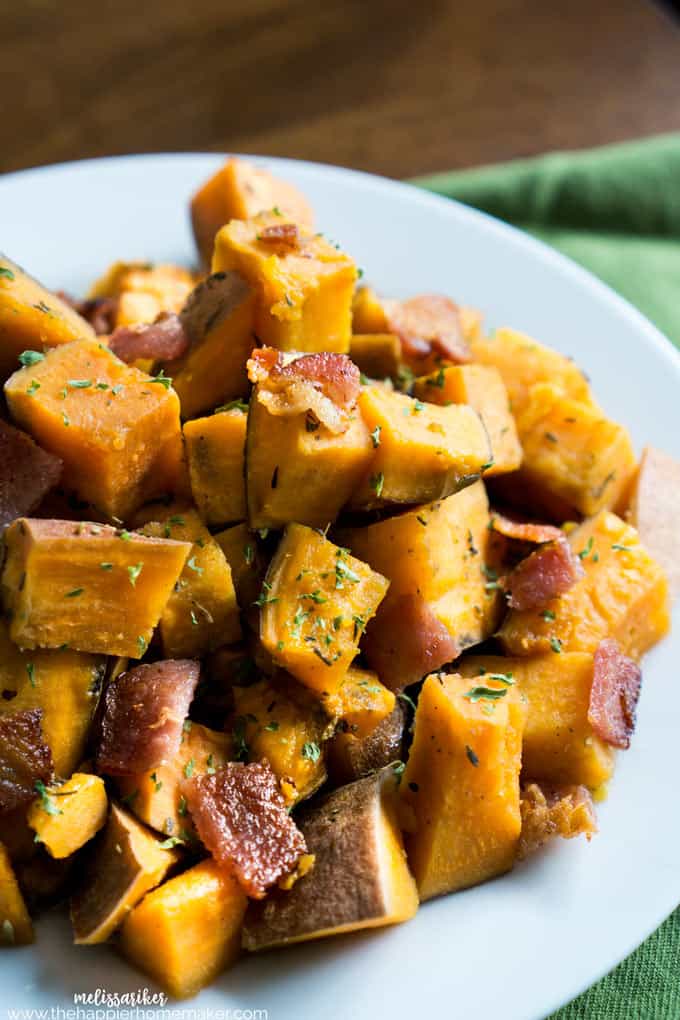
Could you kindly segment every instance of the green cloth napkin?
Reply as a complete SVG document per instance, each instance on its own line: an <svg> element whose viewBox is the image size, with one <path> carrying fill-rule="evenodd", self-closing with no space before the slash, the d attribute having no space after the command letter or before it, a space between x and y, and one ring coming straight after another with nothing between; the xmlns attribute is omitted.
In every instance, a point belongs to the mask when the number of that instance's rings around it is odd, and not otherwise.
<svg viewBox="0 0 680 1020"><path fill-rule="evenodd" d="M471 205L532 233L582 264L631 301L680 348L680 133L580 152L565 152L483 168L439 174L414 181L420 186ZM679 1020L680 1016L680 908L636 951L605 978L553 1016L555 1020Z"/></svg>

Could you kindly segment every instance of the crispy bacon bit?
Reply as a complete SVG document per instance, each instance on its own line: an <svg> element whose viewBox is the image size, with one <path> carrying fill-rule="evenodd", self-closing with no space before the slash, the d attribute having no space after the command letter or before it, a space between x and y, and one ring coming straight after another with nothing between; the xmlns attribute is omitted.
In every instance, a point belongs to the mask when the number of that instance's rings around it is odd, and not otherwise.
<svg viewBox="0 0 680 1020"><path fill-rule="evenodd" d="M508 605L513 609L521 610L538 608L568 591L584 574L583 567L564 536L561 533L558 540L548 542L521 561L501 582L506 591Z"/></svg>
<svg viewBox="0 0 680 1020"><path fill-rule="evenodd" d="M31 802L36 793L36 782L49 783L53 776L53 765L51 752L44 739L41 722L43 713L41 709L33 709L0 716L0 814Z"/></svg>
<svg viewBox="0 0 680 1020"><path fill-rule="evenodd" d="M219 864L231 871L249 896L258 899L263 897L268 889L294 870L301 855L307 852L305 839L289 815L276 776L265 761L259 764L228 763L212 775L204 774L189 779L183 785L189 809L201 840Z"/></svg>
<svg viewBox="0 0 680 1020"><path fill-rule="evenodd" d="M181 357L189 347L189 338L178 315L168 312L162 312L152 324L131 327L123 326L116 329L109 338L109 348L119 358L128 364L140 358L168 361Z"/></svg>
<svg viewBox="0 0 680 1020"><path fill-rule="evenodd" d="M290 359L270 347L253 350L247 365L250 382L258 384L258 398L274 416L288 416L311 413L318 421L336 435L347 430L349 422L349 413L354 409L360 388L360 373L355 364L345 355L327 352L303 355Z"/></svg>
<svg viewBox="0 0 680 1020"><path fill-rule="evenodd" d="M516 520L498 512L494 511L491 515L489 526L490 530L500 533L506 538L537 545L561 539L564 534L560 528L549 524Z"/></svg>
<svg viewBox="0 0 680 1020"><path fill-rule="evenodd" d="M299 248L301 239L298 227L295 223L283 223L271 225L258 232L257 240L272 245L284 247L293 250Z"/></svg>
<svg viewBox="0 0 680 1020"><path fill-rule="evenodd" d="M642 674L637 663L623 654L616 640L607 639L601 642L594 655L594 672L589 704L588 719L595 732L604 742L621 749L628 749L635 726L636 708L640 693Z"/></svg>
<svg viewBox="0 0 680 1020"><path fill-rule="evenodd" d="M105 774L125 776L148 770L171 761L179 750L183 725L199 679L199 664L191 660L167 660L149 664L141 664L113 679L105 692L100 744L97 756L97 768Z"/></svg>
<svg viewBox="0 0 680 1020"><path fill-rule="evenodd" d="M58 295L63 301L69 305L89 323L98 335L110 334L114 330L119 301L118 297L104 297L80 300L75 300L61 290Z"/></svg>
<svg viewBox="0 0 680 1020"><path fill-rule="evenodd" d="M458 306L448 298L440 295L421 295L406 301L384 301L388 331L395 333L401 338L403 359L415 369L420 361L424 361L432 355L437 355L444 361L456 364L470 361L470 350L464 335Z"/></svg>
<svg viewBox="0 0 680 1020"><path fill-rule="evenodd" d="M364 641L364 651L371 668L378 672L384 684L392 690L399 691L456 658L462 651L443 623L438 619L424 599L418 595L404 595L394 598L387 597L368 627Z"/></svg>
<svg viewBox="0 0 680 1020"><path fill-rule="evenodd" d="M41 449L29 435L0 420L0 533L16 518L29 514L39 505L46 495L59 481L62 470L62 461L57 457Z"/></svg>
<svg viewBox="0 0 680 1020"><path fill-rule="evenodd" d="M517 857L522 859L534 852L551 839L557 837L570 839L584 833L589 841L597 830L596 818L591 796L586 787L574 785L554 786L531 783L521 789L520 809L522 825Z"/></svg>

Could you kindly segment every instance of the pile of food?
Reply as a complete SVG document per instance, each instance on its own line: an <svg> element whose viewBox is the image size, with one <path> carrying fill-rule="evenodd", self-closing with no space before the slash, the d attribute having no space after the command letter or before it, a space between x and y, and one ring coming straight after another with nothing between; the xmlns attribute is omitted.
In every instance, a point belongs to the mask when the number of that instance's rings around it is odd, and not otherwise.
<svg viewBox="0 0 680 1020"><path fill-rule="evenodd" d="M32 916L68 897L76 944L112 943L174 996L192 996L243 953L410 919L423 901L500 876L551 838L595 833L594 801L604 796L618 750L629 747L641 683L640 658L669 631L669 594L680 589L680 554L674 494L680 491L680 464L649 447L638 464L627 430L598 407L585 376L570 359L507 327L485 336L480 314L438 294L391 300L362 285L353 259L317 231L305 196L261 169L233 158L195 196L190 210L203 269L117 263L82 301L48 291L7 258L0 258L0 528L3 534L0 635L0 943L17 946L33 941Z"/></svg>

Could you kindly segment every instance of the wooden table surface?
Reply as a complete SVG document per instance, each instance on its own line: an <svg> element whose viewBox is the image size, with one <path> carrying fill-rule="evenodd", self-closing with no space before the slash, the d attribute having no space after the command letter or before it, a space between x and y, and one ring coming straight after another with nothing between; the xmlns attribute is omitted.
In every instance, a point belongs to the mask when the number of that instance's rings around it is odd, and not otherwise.
<svg viewBox="0 0 680 1020"><path fill-rule="evenodd" d="M4 6L0 18L0 89L4 98L0 132L0 171L105 154L167 150L229 150L292 156L347 165L400 177L528 155L551 149L581 147L680 128L680 28L677 20L649 0L346 0L189 0L117 0L116 4L76 0L17 0Z"/></svg>

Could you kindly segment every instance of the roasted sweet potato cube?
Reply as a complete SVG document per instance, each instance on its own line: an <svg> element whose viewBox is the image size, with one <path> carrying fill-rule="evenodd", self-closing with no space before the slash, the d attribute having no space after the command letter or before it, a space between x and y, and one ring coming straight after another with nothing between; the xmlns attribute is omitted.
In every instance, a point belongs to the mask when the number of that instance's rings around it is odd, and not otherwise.
<svg viewBox="0 0 680 1020"><path fill-rule="evenodd" d="M494 366L470 364L469 365L443 366L437 371L415 382L414 395L421 400L443 406L454 404L467 404L477 411L487 431L491 445L493 464L484 472L488 476L506 473L518 469L522 460L522 452L514 419L510 411L507 391L499 372Z"/></svg>
<svg viewBox="0 0 680 1020"><path fill-rule="evenodd" d="M177 483L182 453L178 398L166 379L154 380L144 373L122 363L101 344L91 340L78 340L50 350L41 361L27 366L14 373L4 386L8 406L15 421L30 432L41 446L63 460L64 477L80 498L92 503L106 514L124 519L145 500L171 491Z"/></svg>
<svg viewBox="0 0 680 1020"><path fill-rule="evenodd" d="M113 297L117 298L115 326L133 326L154 321L161 312L179 312L196 283L190 271L181 267L169 264L129 263L117 262L110 267L101 279L95 282L90 291L90 298Z"/></svg>
<svg viewBox="0 0 680 1020"><path fill-rule="evenodd" d="M296 524L288 526L270 566L261 597L261 623L260 634L263 645L276 661L299 681L327 699L336 694L356 655L363 630L385 595L389 581L312 529Z"/></svg>
<svg viewBox="0 0 680 1020"><path fill-rule="evenodd" d="M213 272L236 271L255 287L257 294L254 330L261 343L284 350L348 352L350 344L352 295L357 274L354 262L320 235L311 233L301 222L290 221L284 216L271 212L260 214L245 221L233 220L219 231L216 238L212 266Z"/></svg>
<svg viewBox="0 0 680 1020"><path fill-rule="evenodd" d="M127 917L121 931L121 950L134 966L148 974L174 998L187 998L195 995L237 959L241 951L241 928L248 900L237 881L211 860L205 860L151 891Z"/></svg>
<svg viewBox="0 0 680 1020"><path fill-rule="evenodd" d="M238 406L213 415L188 422L184 425L184 437L193 497L203 521L211 526L246 520L245 453L247 408Z"/></svg>
<svg viewBox="0 0 680 1020"><path fill-rule="evenodd" d="M374 671L350 667L338 691L335 713L339 717L341 728L361 738L368 736L381 722L393 712L396 702L395 694L382 684Z"/></svg>
<svg viewBox="0 0 680 1020"><path fill-rule="evenodd" d="M399 792L415 818L415 831L407 838L407 850L421 900L472 886L506 872L513 866L521 827L519 778L525 707L508 684L482 678L476 683L460 675L433 674L426 679L418 699L413 742Z"/></svg>
<svg viewBox="0 0 680 1020"><path fill-rule="evenodd" d="M522 697L526 699L527 711L522 750L523 777L555 784L578 784L594 790L604 785L612 776L614 765L614 753L595 733L588 719L593 673L593 655L581 652L565 652L559 655L551 652L526 659L491 656L472 656L464 658L457 667L462 675L483 684L485 677L510 676L514 680Z"/></svg>
<svg viewBox="0 0 680 1020"><path fill-rule="evenodd" d="M291 522L303 523L313 527L322 527L335 520L361 482L372 462L374 451L368 428L359 414L355 412L346 430L338 434L313 421L304 413L287 416L271 414L259 398L259 389L255 386L249 408L246 453L247 500L249 523L252 528L280 528Z"/></svg>
<svg viewBox="0 0 680 1020"><path fill-rule="evenodd" d="M164 835L188 842L193 839L193 829L185 798L181 791L183 781L194 775L211 774L232 758L234 749L232 735L212 729L187 719L184 726L178 751L169 761L150 770L117 778L118 789L127 807L143 822Z"/></svg>
<svg viewBox="0 0 680 1020"><path fill-rule="evenodd" d="M270 887L293 873L301 856L306 853L305 840L287 811L277 778L266 762L246 764L232 761L212 775L197 776L187 780L184 787L190 811L201 840L220 866L235 876L246 893L254 898L262 898Z"/></svg>
<svg viewBox="0 0 680 1020"><path fill-rule="evenodd" d="M93 944L105 942L147 892L159 885L168 872L180 859L177 850L164 848L155 835L138 822L120 806L113 804L105 829L94 846L80 886L71 900L71 915L75 944Z"/></svg>
<svg viewBox="0 0 680 1020"><path fill-rule="evenodd" d="M486 430L478 414L470 407L464 405L441 407L415 400L405 395L375 386L363 388L359 398L359 408L374 441L373 456L367 476L352 498L350 506L355 509L366 509L392 503L423 503L450 495L479 475L491 464L491 450Z"/></svg>
<svg viewBox="0 0 680 1020"><path fill-rule="evenodd" d="M244 948L252 951L407 921L416 914L419 898L406 861L395 808L393 769L388 769L337 790L302 812L300 823L310 853L315 855L314 867L296 882L290 891L277 891L261 903L252 903L246 915L243 937Z"/></svg>
<svg viewBox="0 0 680 1020"><path fill-rule="evenodd" d="M358 736L341 726L325 747L329 778L333 786L341 786L366 776L392 763L398 762L402 756L405 721L405 714L401 702L397 701L392 712L386 717L367 736Z"/></svg>
<svg viewBox="0 0 680 1020"><path fill-rule="evenodd" d="M677 526L677 509L680 498L680 461L648 445L643 453L630 502L628 517L637 530L642 543L663 568L668 576L671 595L676 599L680 593L680 530Z"/></svg>
<svg viewBox="0 0 680 1020"><path fill-rule="evenodd" d="M249 389L246 371L246 361L257 340L253 333L256 290L237 273L233 272L213 274L199 284L189 297L180 315L180 322L190 341L189 350L179 360L168 363L167 371L173 380L173 386L180 398L182 417L186 419L201 414L230 399L247 395Z"/></svg>
<svg viewBox="0 0 680 1020"><path fill-rule="evenodd" d="M93 338L95 334L89 323L68 304L46 289L5 256L0 256L0 381L5 379L17 368L17 360L24 351L41 354L47 349L81 338Z"/></svg>
<svg viewBox="0 0 680 1020"><path fill-rule="evenodd" d="M98 770L109 775L129 775L165 764L174 759L180 747L184 723L199 679L200 664L192 660L164 660L151 663L142 663L110 680L105 691L97 759Z"/></svg>
<svg viewBox="0 0 680 1020"><path fill-rule="evenodd" d="M53 775L53 764L50 749L46 743L42 729L42 713L40 709L16 709L0 716L0 815L30 802L34 797L38 784L49 782Z"/></svg>
<svg viewBox="0 0 680 1020"><path fill-rule="evenodd" d="M108 801L104 781L98 776L82 773L74 773L65 783L42 788L39 795L28 809L28 822L36 835L36 841L42 844L53 858L60 859L68 857L92 839L105 823L108 811Z"/></svg>
<svg viewBox="0 0 680 1020"><path fill-rule="evenodd" d="M34 941L33 925L29 914L6 848L0 842L0 946L28 945Z"/></svg>
<svg viewBox="0 0 680 1020"><path fill-rule="evenodd" d="M360 335L381 334L385 335L388 331L387 315L383 303L375 291L369 286L363 285L355 291L352 308L352 325L353 333ZM399 340L399 361L401 353L401 344Z"/></svg>
<svg viewBox="0 0 680 1020"><path fill-rule="evenodd" d="M10 639L7 625L3 620L0 624L0 717L18 711L38 709L42 711L41 725L45 741L51 751L56 774L60 777L69 777L83 756L90 726L97 705L104 672L103 662L100 658L66 649L50 651L21 651Z"/></svg>
<svg viewBox="0 0 680 1020"><path fill-rule="evenodd" d="M636 459L628 432L623 426L609 420L596 405L570 398L555 384L546 383L530 388L525 408L516 416L518 433L523 447L522 467L516 478L505 480L519 491L515 494L510 488L502 490L515 501L544 509L559 520L574 514L592 515L603 509L617 509L627 493L636 468Z"/></svg>
<svg viewBox="0 0 680 1020"><path fill-rule="evenodd" d="M353 333L350 342L350 357L364 375L374 379L396 378L398 374L401 355L401 343L398 337L392 333Z"/></svg>
<svg viewBox="0 0 680 1020"><path fill-rule="evenodd" d="M191 200L191 217L195 241L204 266L209 266L213 252L215 236L220 228L232 219L247 220L263 211L278 209L281 215L312 229L314 217L312 209L303 194L291 184L277 178L264 169L244 160L231 157L196 193Z"/></svg>
<svg viewBox="0 0 680 1020"><path fill-rule="evenodd" d="M213 536L223 552L231 568L233 581L239 606L244 614L249 611L259 595L266 570L266 560L258 544L257 537L251 532L246 524L238 524L219 532Z"/></svg>
<svg viewBox="0 0 680 1020"><path fill-rule="evenodd" d="M547 382L558 386L568 398L586 403L591 400L588 380L571 359L524 334L507 328L499 328L490 337L478 337L472 340L471 347L474 361L497 368L500 373L509 395L511 411L515 414L522 412L528 400L530 390L535 384Z"/></svg>
<svg viewBox="0 0 680 1020"><path fill-rule="evenodd" d="M165 654L172 657L198 657L222 645L238 641L241 636L240 617L230 567L222 551L194 510L187 510L179 514L173 514L145 525L142 534L159 537L169 535L174 539L192 543L191 553L163 611L160 622L160 632Z"/></svg>
<svg viewBox="0 0 680 1020"><path fill-rule="evenodd" d="M35 510L47 494L58 482L62 472L62 463L59 458L43 450L25 433L0 420L0 533L15 519Z"/></svg>
<svg viewBox="0 0 680 1020"><path fill-rule="evenodd" d="M663 570L641 545L635 529L610 512L605 511L585 521L569 535L570 546L580 557L585 573L567 592L539 609L511 610L498 633L506 653L520 656L577 651L594 653L601 641L611 637L618 642L623 653L635 660L666 634L670 626L668 582Z"/></svg>
<svg viewBox="0 0 680 1020"><path fill-rule="evenodd" d="M2 588L5 605L12 615L10 635L14 642L24 648L68 646L77 650L139 658L146 648L192 547L187 542L147 537L110 527L89 523L21 518L8 527L5 537L7 556L2 577Z"/></svg>
<svg viewBox="0 0 680 1020"><path fill-rule="evenodd" d="M276 685L267 679L245 687L233 687L234 709L233 732L237 749L251 761L266 759L279 780L286 803L294 803L311 795L324 783L326 774L322 745L329 732L329 721L311 695L306 695L304 688L293 691L293 685L280 681Z"/></svg>

